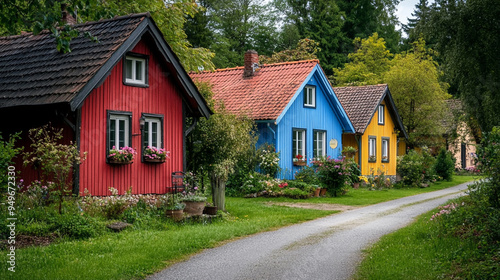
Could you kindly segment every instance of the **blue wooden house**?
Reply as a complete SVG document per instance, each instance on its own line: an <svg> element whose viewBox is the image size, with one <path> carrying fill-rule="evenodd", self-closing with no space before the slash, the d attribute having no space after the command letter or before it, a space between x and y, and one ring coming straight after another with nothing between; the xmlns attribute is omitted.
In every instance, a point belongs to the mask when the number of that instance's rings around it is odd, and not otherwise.
<svg viewBox="0 0 500 280"><path fill-rule="evenodd" d="M195 73L189 74L195 80L211 82L214 93L214 98L223 102L227 110L236 114L245 114L256 122L259 135L257 146L265 144L273 144L280 153L281 178L291 179L298 170L314 158L329 156L335 158L341 155L342 145L342 133L353 133L354 129L347 115L333 91L331 86L317 60L297 61L262 65L258 65L258 54L254 51L248 51L245 55L245 65L240 67Z"/></svg>

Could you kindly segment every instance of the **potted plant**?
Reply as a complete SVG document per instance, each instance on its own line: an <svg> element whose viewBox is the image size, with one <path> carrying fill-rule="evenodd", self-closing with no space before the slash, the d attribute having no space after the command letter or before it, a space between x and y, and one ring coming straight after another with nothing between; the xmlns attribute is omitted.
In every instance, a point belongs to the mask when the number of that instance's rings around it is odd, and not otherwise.
<svg viewBox="0 0 500 280"><path fill-rule="evenodd" d="M193 172L186 172L183 181L184 187L183 198L181 199L186 205L184 212L192 215L203 215L203 210L205 206L205 202L207 201L207 197L203 195L203 193L200 189L198 185L199 181L196 176Z"/></svg>
<svg viewBox="0 0 500 280"><path fill-rule="evenodd" d="M321 188L318 186L314 186L314 197L319 197L320 195Z"/></svg>
<svg viewBox="0 0 500 280"><path fill-rule="evenodd" d="M207 203L205 206L204 211L203 209L203 214L212 215L217 215L217 206L216 206L211 203Z"/></svg>
<svg viewBox="0 0 500 280"><path fill-rule="evenodd" d="M163 163L169 156L170 152L162 148L159 148L148 146L144 149L143 156L143 162L156 163Z"/></svg>
<svg viewBox="0 0 500 280"><path fill-rule="evenodd" d="M305 166L306 164L306 162L303 155L297 154L299 155L296 155L293 159L293 165L296 166Z"/></svg>
<svg viewBox="0 0 500 280"><path fill-rule="evenodd" d="M186 195L183 199L182 197L182 202L186 205L184 209L184 212L191 215L196 216L202 215L204 210L205 204L207 197L199 195L195 195L191 194L192 195Z"/></svg>
<svg viewBox="0 0 500 280"><path fill-rule="evenodd" d="M174 221L179 221L183 219L183 211L185 207L185 203L175 202L174 203L168 204L166 208L166 215L167 217L171 217Z"/></svg>
<svg viewBox="0 0 500 280"><path fill-rule="evenodd" d="M127 147L127 146L120 148L116 148L114 145L111 150L110 150L107 158L107 162L110 164L116 164L118 165L129 164L133 163L133 160L135 156L136 152L132 147Z"/></svg>
<svg viewBox="0 0 500 280"><path fill-rule="evenodd" d="M342 155L343 155L347 158L353 158L357 151L357 149L351 146L345 146L342 151Z"/></svg>

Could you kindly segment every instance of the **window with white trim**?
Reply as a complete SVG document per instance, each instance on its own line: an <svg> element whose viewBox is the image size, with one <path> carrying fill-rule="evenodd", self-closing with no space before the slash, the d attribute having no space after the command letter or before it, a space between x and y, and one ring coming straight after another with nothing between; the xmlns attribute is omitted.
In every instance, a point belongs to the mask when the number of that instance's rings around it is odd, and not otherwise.
<svg viewBox="0 0 500 280"><path fill-rule="evenodd" d="M130 146L131 131L130 124L131 113L127 112L114 112L108 111L108 151L114 147L117 149Z"/></svg>
<svg viewBox="0 0 500 280"><path fill-rule="evenodd" d="M389 147L390 149L389 141L390 139L386 137L382 137L382 142L381 140L382 148L381 146L382 154L382 162L389 162Z"/></svg>
<svg viewBox="0 0 500 280"><path fill-rule="evenodd" d="M125 60L124 71L125 83L129 84L146 85L147 83L147 62L146 58L131 56L126 56Z"/></svg>
<svg viewBox="0 0 500 280"><path fill-rule="evenodd" d="M326 131L316 130L315 130L313 134L313 154L314 158L320 158L326 156Z"/></svg>
<svg viewBox="0 0 500 280"><path fill-rule="evenodd" d="M384 109L384 105L379 105L378 108L378 124L379 124L383 125L385 122Z"/></svg>
<svg viewBox="0 0 500 280"><path fill-rule="evenodd" d="M368 139L368 156L369 156L368 160L371 162L375 162L376 160L376 137L374 136L369 136Z"/></svg>
<svg viewBox="0 0 500 280"><path fill-rule="evenodd" d="M315 98L316 94L316 87L314 86L305 86L304 91L304 106L307 107L314 107L316 106L316 102Z"/></svg>
<svg viewBox="0 0 500 280"><path fill-rule="evenodd" d="M293 138L292 142L293 146L292 151L293 158L297 158L298 154L304 158L302 158L304 161L306 157L305 152L305 140L306 130L302 129L293 129Z"/></svg>
<svg viewBox="0 0 500 280"><path fill-rule="evenodd" d="M162 134L163 136L162 125L163 119L159 116L152 117L150 116L145 116L144 132L143 137L143 147L148 147L162 148Z"/></svg>

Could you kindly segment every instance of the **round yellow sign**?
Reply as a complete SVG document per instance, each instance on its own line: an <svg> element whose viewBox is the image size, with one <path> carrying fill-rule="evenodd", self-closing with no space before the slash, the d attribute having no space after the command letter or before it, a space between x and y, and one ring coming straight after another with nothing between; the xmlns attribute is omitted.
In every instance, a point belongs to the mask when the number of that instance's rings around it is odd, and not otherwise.
<svg viewBox="0 0 500 280"><path fill-rule="evenodd" d="M338 141L335 139L331 139L329 143L330 147L333 149L335 149L338 145Z"/></svg>

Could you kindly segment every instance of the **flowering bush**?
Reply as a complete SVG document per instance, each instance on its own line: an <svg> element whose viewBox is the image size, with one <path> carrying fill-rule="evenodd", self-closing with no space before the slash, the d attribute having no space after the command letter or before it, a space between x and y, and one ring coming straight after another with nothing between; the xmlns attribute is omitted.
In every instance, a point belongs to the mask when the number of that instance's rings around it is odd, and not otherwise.
<svg viewBox="0 0 500 280"><path fill-rule="evenodd" d="M203 195L203 191L201 189L199 185L199 181L196 175L192 172L186 172L184 176L184 180L183 182L184 186L184 190L182 194L185 196L180 200L185 201L201 202L207 200L207 197Z"/></svg>
<svg viewBox="0 0 500 280"><path fill-rule="evenodd" d="M169 158L170 152L162 148L159 148L148 146L144 149L144 155L143 155L145 159L158 159L163 161L164 160L167 158Z"/></svg>
<svg viewBox="0 0 500 280"><path fill-rule="evenodd" d="M457 209L459 205L456 203L451 203L449 204L444 206L440 206L437 208L441 210L440 211L434 214L430 219L431 221L436 219L441 216L446 214L447 215L451 213ZM461 205L464 206L465 204L463 201Z"/></svg>
<svg viewBox="0 0 500 280"><path fill-rule="evenodd" d="M259 167L262 173L272 176L273 177L280 171L279 162L279 152L276 152L274 145L264 145L263 147L259 148L258 153L259 163Z"/></svg>
<svg viewBox="0 0 500 280"><path fill-rule="evenodd" d="M318 174L318 177L322 186L326 188L331 195L337 196L341 194L344 190L344 186L349 184L349 179L351 175L350 171L344 158L338 159L332 159L329 157L312 162L314 166L316 166Z"/></svg>
<svg viewBox="0 0 500 280"><path fill-rule="evenodd" d="M136 154L136 151L131 147L126 146L118 149L114 146L113 146L111 150L109 152L108 159L111 160L122 162L131 162Z"/></svg>
<svg viewBox="0 0 500 280"><path fill-rule="evenodd" d="M118 190L114 188L109 188L112 195L103 197L91 196L89 192L86 190L80 206L83 211L92 215L99 215L101 213L109 219L116 219L127 209L136 205L142 202L148 208L152 209L165 208L169 201L169 198L167 194L163 195L155 195L151 194L147 195L132 195L130 188L124 195L118 195Z"/></svg>

